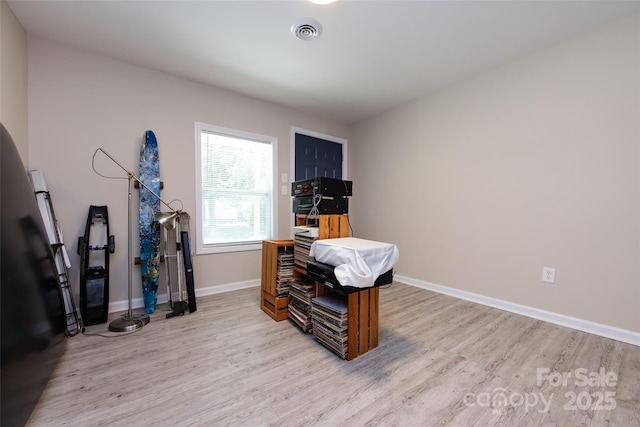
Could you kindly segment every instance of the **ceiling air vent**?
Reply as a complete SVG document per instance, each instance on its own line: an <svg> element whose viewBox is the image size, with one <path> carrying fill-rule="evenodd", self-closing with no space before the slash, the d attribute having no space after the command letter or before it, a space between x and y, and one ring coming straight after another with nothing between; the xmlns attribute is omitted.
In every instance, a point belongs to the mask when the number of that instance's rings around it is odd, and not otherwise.
<svg viewBox="0 0 640 427"><path fill-rule="evenodd" d="M321 35L322 31L322 27L320 23L314 19L310 18L301 18L296 21L291 27L291 33L299 39L307 41L312 40L317 38Z"/></svg>

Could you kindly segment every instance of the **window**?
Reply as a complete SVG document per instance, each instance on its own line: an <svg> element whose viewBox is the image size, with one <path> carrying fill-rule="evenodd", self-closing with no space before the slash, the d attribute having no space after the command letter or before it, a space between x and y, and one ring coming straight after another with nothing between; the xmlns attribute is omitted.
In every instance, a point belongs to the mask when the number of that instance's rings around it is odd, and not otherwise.
<svg viewBox="0 0 640 427"><path fill-rule="evenodd" d="M276 138L208 125L196 122L196 206L197 210L196 249L197 253L209 253L254 250L261 249L261 241L271 239L275 234L274 174L277 143Z"/></svg>

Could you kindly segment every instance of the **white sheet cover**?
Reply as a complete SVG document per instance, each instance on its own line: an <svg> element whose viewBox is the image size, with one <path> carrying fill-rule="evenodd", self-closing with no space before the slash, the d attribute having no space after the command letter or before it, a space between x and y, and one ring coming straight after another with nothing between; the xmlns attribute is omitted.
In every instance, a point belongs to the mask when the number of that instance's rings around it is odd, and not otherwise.
<svg viewBox="0 0 640 427"><path fill-rule="evenodd" d="M361 288L371 287L379 276L392 268L397 262L399 258L399 252L395 244L384 243L351 237L341 238L324 239L314 241L311 247L309 255L315 258L319 262L335 266L334 273L339 282L343 286L349 286Z"/></svg>

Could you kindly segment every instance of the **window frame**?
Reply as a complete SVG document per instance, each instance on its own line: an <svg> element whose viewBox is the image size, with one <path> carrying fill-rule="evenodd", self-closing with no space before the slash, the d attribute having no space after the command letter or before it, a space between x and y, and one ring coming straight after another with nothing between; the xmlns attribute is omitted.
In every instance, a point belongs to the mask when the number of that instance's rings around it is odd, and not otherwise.
<svg viewBox="0 0 640 427"><path fill-rule="evenodd" d="M272 169L270 215L266 240L273 239L277 234L277 174L277 138L270 136L198 122L195 122L195 194L196 209L195 222L196 245L195 249L196 255L262 250L262 240L230 243L212 244L204 244L204 230L202 168L202 151L201 136L203 132L216 134L228 137L270 144L272 152Z"/></svg>

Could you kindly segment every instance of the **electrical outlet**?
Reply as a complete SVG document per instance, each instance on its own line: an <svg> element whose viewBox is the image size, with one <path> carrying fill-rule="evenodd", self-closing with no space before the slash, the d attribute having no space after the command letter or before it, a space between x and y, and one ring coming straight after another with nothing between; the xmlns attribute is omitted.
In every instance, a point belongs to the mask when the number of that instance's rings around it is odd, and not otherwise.
<svg viewBox="0 0 640 427"><path fill-rule="evenodd" d="M543 267L542 281L544 282L551 283L555 283L555 268Z"/></svg>

